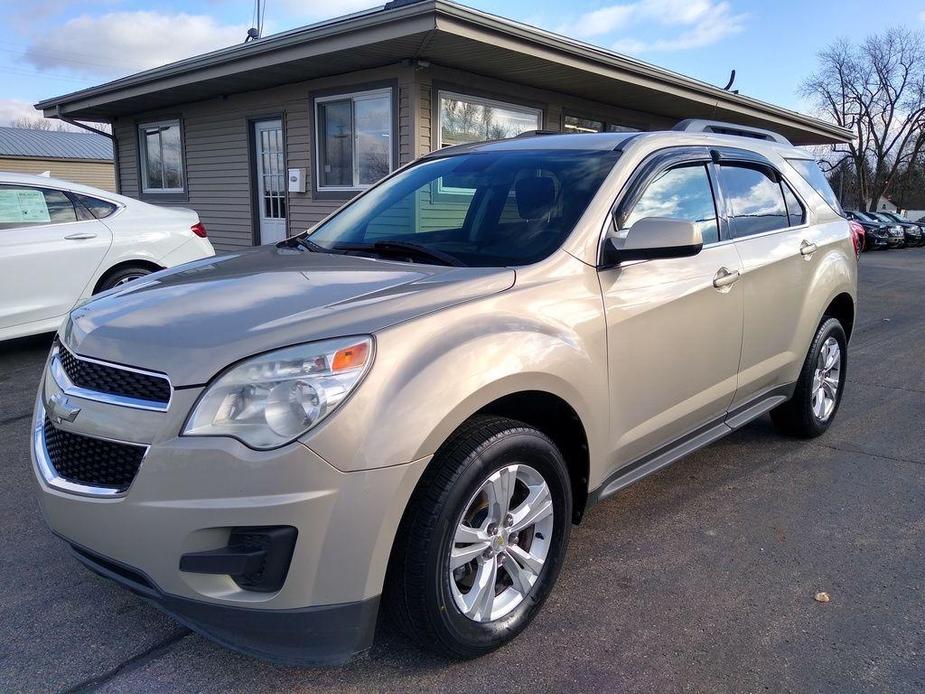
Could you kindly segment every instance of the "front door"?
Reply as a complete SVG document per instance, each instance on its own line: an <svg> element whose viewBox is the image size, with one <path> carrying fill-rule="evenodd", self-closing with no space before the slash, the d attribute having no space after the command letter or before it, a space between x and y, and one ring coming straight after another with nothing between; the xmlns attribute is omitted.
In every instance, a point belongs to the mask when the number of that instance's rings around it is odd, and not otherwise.
<svg viewBox="0 0 925 694"><path fill-rule="evenodd" d="M259 239L261 244L275 243L286 238L286 175L283 143L282 124L280 120L256 121L254 128L255 155L256 203L258 209Z"/></svg>
<svg viewBox="0 0 925 694"><path fill-rule="evenodd" d="M721 239L708 162L687 160L680 165L655 171L630 209L618 215L617 239L636 221L650 217L666 217L691 221L701 229L705 247L695 256L629 262L599 273L606 315L611 402L613 470L723 419L736 390L742 337L743 294L735 278L741 264L733 244Z"/></svg>

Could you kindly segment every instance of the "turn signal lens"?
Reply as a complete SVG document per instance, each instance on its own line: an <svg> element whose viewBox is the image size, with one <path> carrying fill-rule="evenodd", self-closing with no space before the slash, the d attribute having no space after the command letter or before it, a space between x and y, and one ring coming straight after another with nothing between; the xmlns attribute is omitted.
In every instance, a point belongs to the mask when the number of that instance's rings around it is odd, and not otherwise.
<svg viewBox="0 0 925 694"><path fill-rule="evenodd" d="M366 363L369 351L369 343L365 341L337 351L334 355L332 361L332 372L338 372L363 367Z"/></svg>

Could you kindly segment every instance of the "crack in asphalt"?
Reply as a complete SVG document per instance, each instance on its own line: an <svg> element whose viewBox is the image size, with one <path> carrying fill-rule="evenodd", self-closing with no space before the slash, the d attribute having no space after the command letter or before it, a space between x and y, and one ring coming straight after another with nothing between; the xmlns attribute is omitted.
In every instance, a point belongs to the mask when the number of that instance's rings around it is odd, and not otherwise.
<svg viewBox="0 0 925 694"><path fill-rule="evenodd" d="M191 630L183 628L162 639L143 651L123 661L103 674L88 678L65 690L62 690L62 694L74 694L96 691L103 685L111 681L123 673L131 671L159 657L169 650L178 642L192 634Z"/></svg>
<svg viewBox="0 0 925 694"><path fill-rule="evenodd" d="M840 447L828 444L816 443L810 443L809 445L828 449L840 452L856 453L879 459L888 460L894 462L905 463L919 465L925 465L925 461L921 461L912 459L902 458L872 452L857 448L852 448Z"/></svg>

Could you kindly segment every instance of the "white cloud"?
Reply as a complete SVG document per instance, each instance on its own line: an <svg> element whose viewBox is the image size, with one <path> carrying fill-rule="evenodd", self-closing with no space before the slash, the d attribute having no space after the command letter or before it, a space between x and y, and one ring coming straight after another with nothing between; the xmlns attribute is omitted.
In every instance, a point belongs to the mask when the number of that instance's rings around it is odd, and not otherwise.
<svg viewBox="0 0 925 694"><path fill-rule="evenodd" d="M31 119L39 118L43 115L34 109L31 103L17 99L0 99L0 125L9 126L14 121L23 117Z"/></svg>
<svg viewBox="0 0 925 694"><path fill-rule="evenodd" d="M296 21L295 27L301 22L314 21L346 15L355 12L382 6L387 0L343 0L333 3L329 0L280 0L269 5L269 11L275 20L282 16ZM269 15L265 18L269 19Z"/></svg>
<svg viewBox="0 0 925 694"><path fill-rule="evenodd" d="M110 12L96 17L84 15L50 28L27 48L24 55L26 61L41 69L66 69L72 72L96 76L109 76L127 73L158 66L184 58L242 42L248 27L244 25L225 25L206 15L168 14L152 11Z"/></svg>
<svg viewBox="0 0 925 694"><path fill-rule="evenodd" d="M635 35L620 36L612 44L613 49L627 53L640 53L650 51L670 51L683 50L707 46L739 32L744 28L745 14L735 14L729 2L712 0L639 0L632 2L607 6L584 14L557 29L560 33L581 38L594 37L633 30ZM646 29L648 34L654 29L669 35L653 39L639 38L640 29Z"/></svg>

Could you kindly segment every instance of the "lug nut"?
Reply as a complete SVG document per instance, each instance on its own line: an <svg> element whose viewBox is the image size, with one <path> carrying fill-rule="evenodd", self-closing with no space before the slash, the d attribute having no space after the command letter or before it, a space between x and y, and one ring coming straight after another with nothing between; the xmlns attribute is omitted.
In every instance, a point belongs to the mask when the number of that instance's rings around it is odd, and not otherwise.
<svg viewBox="0 0 925 694"><path fill-rule="evenodd" d="M514 533L509 536L508 540L508 544L513 545L517 544L519 539L517 534L515 533Z"/></svg>
<svg viewBox="0 0 925 694"><path fill-rule="evenodd" d="M504 523L505 527L510 527L513 523L513 517L511 514L507 514L504 520Z"/></svg>
<svg viewBox="0 0 925 694"><path fill-rule="evenodd" d="M487 531L489 535L493 535L497 534L498 530L498 525L493 523L488 526Z"/></svg>
<svg viewBox="0 0 925 694"><path fill-rule="evenodd" d="M490 549L486 549L483 553L482 555L483 559L488 560L489 560L494 556L492 550Z"/></svg>

